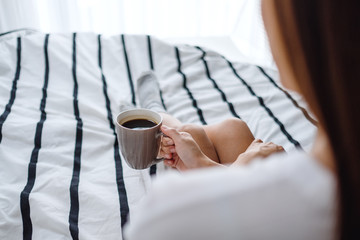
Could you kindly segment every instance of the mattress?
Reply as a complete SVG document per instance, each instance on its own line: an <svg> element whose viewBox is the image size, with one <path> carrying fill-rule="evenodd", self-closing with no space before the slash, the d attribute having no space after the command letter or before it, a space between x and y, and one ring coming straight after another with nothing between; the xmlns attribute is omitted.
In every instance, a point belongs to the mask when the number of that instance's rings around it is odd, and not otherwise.
<svg viewBox="0 0 360 240"><path fill-rule="evenodd" d="M256 138L282 145L288 151L309 151L313 142L317 125L300 96L283 88L276 70L230 60L209 48L191 45L174 45L147 35L119 35L107 36L90 33L46 34L34 31L20 31L0 36L0 239L122 239L122 227L131 220L132 212L150 189L152 179L167 171L161 163L144 170L135 170L128 167L120 153L113 120L119 112L121 104L130 103L139 106L136 80L144 71L153 70L158 76L162 101L168 112L185 123L212 124L231 117L240 118L246 122Z"/></svg>

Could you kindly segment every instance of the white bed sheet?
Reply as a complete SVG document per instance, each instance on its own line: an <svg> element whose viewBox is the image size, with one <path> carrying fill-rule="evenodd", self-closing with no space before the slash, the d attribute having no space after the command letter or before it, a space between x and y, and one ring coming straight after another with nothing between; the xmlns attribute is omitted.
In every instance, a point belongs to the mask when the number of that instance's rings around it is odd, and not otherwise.
<svg viewBox="0 0 360 240"><path fill-rule="evenodd" d="M0 239L18 239L30 237L40 239L121 239L123 223L131 220L132 212L149 189L151 181L150 169L139 171L130 169L119 154L115 133L112 124L122 102L137 103L136 80L143 71L153 69L158 76L164 104L169 112L185 123L206 124L216 123L230 117L239 117L247 122L255 137L283 145L287 151L295 151L297 146L306 151L311 147L316 128L307 118L305 104L298 95L286 91L282 88L275 70L228 60L213 50L186 45L175 46L146 35L126 35L102 36L91 33L65 34L20 33L0 37L0 112L1 116L0 167ZM163 170L162 164L157 164L157 174Z"/></svg>

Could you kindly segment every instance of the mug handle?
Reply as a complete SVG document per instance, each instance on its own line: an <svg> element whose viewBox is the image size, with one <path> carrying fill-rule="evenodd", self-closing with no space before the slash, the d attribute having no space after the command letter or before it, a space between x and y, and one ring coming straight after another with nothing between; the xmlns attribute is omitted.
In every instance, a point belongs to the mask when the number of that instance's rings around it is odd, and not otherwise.
<svg viewBox="0 0 360 240"><path fill-rule="evenodd" d="M156 137L160 137L159 136L163 137L167 137L167 135L160 131L159 132ZM159 162L165 160L165 158L161 157L163 158L155 158L155 161ZM160 151L160 148L159 149Z"/></svg>

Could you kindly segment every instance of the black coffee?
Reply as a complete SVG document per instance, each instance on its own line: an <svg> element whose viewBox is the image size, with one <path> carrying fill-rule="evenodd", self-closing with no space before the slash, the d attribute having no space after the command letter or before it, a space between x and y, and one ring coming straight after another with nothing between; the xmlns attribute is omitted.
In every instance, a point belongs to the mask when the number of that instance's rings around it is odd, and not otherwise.
<svg viewBox="0 0 360 240"><path fill-rule="evenodd" d="M153 127L157 125L156 123L151 121L152 120L144 119L133 119L135 120L131 120L124 123L121 125L127 128L134 129L144 129Z"/></svg>

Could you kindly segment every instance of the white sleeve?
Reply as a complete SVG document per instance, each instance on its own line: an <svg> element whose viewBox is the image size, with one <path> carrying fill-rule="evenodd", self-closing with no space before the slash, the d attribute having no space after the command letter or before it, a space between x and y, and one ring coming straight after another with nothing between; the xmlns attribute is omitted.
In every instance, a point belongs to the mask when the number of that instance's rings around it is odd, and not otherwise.
<svg viewBox="0 0 360 240"><path fill-rule="evenodd" d="M155 183L152 191L130 220L131 224L126 229L127 240L151 239L157 240L198 239L315 239L329 239L329 235L323 236L325 230L329 232L328 226L332 225L322 219L332 214L328 209L329 204L325 204L318 198L313 198L314 194L329 195L331 192L327 181L323 181L319 184L304 185L303 176L299 176L299 182L293 171L305 171L308 175L314 174L308 169L300 169L282 164L280 160L274 163L266 164L260 163L246 168L230 169L216 169L196 171L181 175L170 175L159 180ZM320 194L317 189L321 184L326 186ZM314 212L314 208L322 210L322 215L318 214L319 210ZM309 199L318 199L313 202L309 203Z"/></svg>

